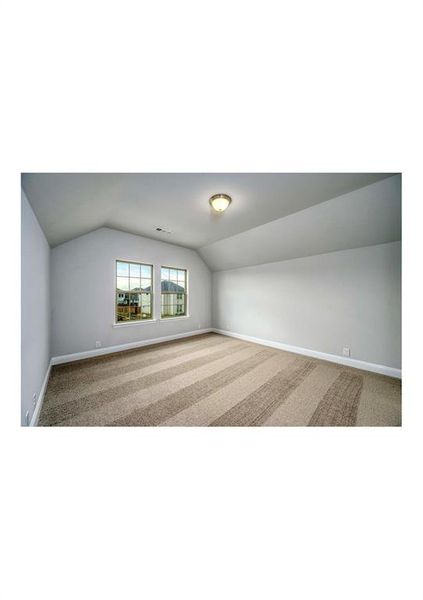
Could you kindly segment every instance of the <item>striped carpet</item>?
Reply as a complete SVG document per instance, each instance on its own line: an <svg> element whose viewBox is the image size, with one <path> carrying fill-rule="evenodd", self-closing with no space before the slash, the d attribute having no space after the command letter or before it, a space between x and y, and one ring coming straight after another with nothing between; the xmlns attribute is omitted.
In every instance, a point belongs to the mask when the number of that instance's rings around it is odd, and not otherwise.
<svg viewBox="0 0 423 600"><path fill-rule="evenodd" d="M53 367L39 420L39 426L396 426L401 425L401 382L395 379L242 341L211 333L180 340Z"/></svg>

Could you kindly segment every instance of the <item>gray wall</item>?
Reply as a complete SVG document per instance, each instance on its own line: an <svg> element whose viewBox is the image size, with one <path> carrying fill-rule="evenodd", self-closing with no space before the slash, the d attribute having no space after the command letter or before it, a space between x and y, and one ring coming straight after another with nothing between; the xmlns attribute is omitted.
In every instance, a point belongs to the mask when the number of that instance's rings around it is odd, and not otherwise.
<svg viewBox="0 0 423 600"><path fill-rule="evenodd" d="M49 364L50 356L50 301L49 278L50 248L25 195L22 190L21 197L21 332L21 424L26 425L25 415L28 410L31 420L34 410L32 397L34 393L39 395Z"/></svg>
<svg viewBox="0 0 423 600"><path fill-rule="evenodd" d="M344 345L351 347L351 358L401 369L401 241L384 244L243 268L213 273L213 326L220 329L341 356Z"/></svg>
<svg viewBox="0 0 423 600"><path fill-rule="evenodd" d="M211 273L196 251L107 228L103 228L53 248L51 252L52 343L52 357L95 349L95 342L100 341L103 347L112 346L198 330L211 327ZM116 258L155 264L155 316L160 317L160 264L189 269L189 318L179 318L148 323L114 326L115 264Z"/></svg>

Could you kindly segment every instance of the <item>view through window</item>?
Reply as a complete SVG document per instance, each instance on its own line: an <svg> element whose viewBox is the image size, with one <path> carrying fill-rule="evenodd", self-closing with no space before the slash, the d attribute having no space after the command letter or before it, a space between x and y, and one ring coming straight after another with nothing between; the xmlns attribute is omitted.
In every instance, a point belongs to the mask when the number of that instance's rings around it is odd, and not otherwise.
<svg viewBox="0 0 423 600"><path fill-rule="evenodd" d="M116 322L125 322L152 319L152 293L153 269L152 265L137 263L126 261L116 261Z"/></svg>
<svg viewBox="0 0 423 600"><path fill-rule="evenodd" d="M165 267L161 267L161 317L165 318L182 316L186 316L187 312L187 270Z"/></svg>

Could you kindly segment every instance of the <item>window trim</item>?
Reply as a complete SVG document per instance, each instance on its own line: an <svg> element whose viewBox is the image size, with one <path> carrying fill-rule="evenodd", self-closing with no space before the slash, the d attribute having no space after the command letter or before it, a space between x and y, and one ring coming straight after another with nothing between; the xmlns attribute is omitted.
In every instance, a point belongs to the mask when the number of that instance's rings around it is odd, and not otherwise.
<svg viewBox="0 0 423 600"><path fill-rule="evenodd" d="M174 320L190 318L189 305L189 272L188 268L165 265L160 265L160 316L159 321L165 321ZM171 269L179 271L185 271L186 274L185 279L185 294L184 292L185 300L185 310L184 314L171 316L171 317L162 317L161 301L162 293L161 288L161 284L162 280L161 273L162 269Z"/></svg>
<svg viewBox="0 0 423 600"><path fill-rule="evenodd" d="M155 267L153 263L145 262L140 262L137 260L132 260L119 258L115 258L114 263L114 303L113 308L114 312L113 323L113 327L122 327L152 323L158 321L155 317L155 309L154 305L155 301ZM151 279L151 319L142 319L130 321L117 321L117 304L116 300L117 292L117 263L120 262L151 267ZM142 293L141 289L139 293ZM128 293L132 293L129 290Z"/></svg>

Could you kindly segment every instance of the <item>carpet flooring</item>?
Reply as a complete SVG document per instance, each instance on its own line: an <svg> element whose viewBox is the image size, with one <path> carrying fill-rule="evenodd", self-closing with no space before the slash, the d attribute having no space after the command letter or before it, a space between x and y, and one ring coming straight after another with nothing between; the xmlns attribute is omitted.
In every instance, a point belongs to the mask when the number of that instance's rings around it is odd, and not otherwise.
<svg viewBox="0 0 423 600"><path fill-rule="evenodd" d="M40 415L39 426L401 426L401 384L399 380L215 334L210 333L183 339L53 367Z"/></svg>

